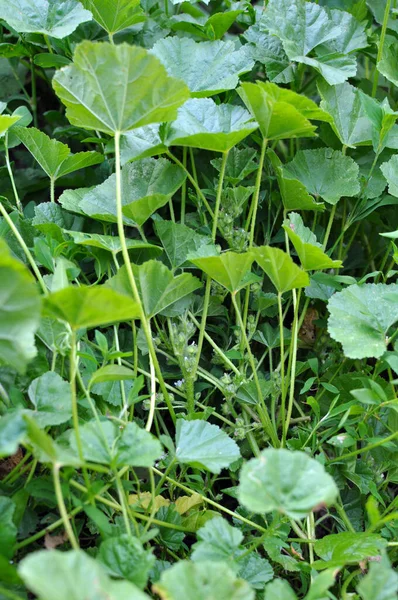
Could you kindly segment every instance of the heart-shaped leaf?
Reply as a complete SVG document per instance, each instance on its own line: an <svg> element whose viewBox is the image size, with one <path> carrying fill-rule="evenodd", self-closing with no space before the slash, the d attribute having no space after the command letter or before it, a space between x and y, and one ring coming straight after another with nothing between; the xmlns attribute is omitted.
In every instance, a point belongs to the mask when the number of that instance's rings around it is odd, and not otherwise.
<svg viewBox="0 0 398 600"><path fill-rule="evenodd" d="M328 505L334 502L338 494L338 489L332 478L320 463L303 452L269 448L262 451L260 457L252 459L245 464L241 472L238 494L240 502L249 510L258 513L268 513L274 511L278 511L294 519L300 519L305 517L313 510L322 505Z"/></svg>
<svg viewBox="0 0 398 600"><path fill-rule="evenodd" d="M146 17L140 6L140 0L117 0L116 3L111 0L82 0L84 7L89 10L96 21L106 30L108 34L112 35L137 23L144 21Z"/></svg>
<svg viewBox="0 0 398 600"><path fill-rule="evenodd" d="M309 285L309 277L301 268L297 266L289 255L278 248L267 246L263 246L252 249L252 254L254 259L264 271L271 280L273 284L280 294L293 289L305 287Z"/></svg>
<svg viewBox="0 0 398 600"><path fill-rule="evenodd" d="M253 283L253 277L250 271L251 266L254 259L253 255L249 252L240 254L230 251L218 255L195 258L188 257L191 262L224 287L231 293L236 292L244 287Z"/></svg>

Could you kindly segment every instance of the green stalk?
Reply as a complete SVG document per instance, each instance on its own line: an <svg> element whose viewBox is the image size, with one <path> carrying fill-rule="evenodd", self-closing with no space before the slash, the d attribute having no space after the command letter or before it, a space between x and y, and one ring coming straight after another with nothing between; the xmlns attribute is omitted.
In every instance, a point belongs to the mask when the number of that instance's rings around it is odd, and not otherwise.
<svg viewBox="0 0 398 600"><path fill-rule="evenodd" d="M259 380L254 359L247 336L243 321L236 300L236 293L232 293L231 298L236 314L238 322L245 344L249 359L249 362L252 370L253 376L257 391L258 396L258 400L262 409L262 410L259 414L264 427L271 440L274 445L278 445L278 439L271 422L267 408L264 401L263 394Z"/></svg>
<svg viewBox="0 0 398 600"><path fill-rule="evenodd" d="M55 180L52 176L50 179L50 199L52 203L55 203Z"/></svg>
<svg viewBox="0 0 398 600"><path fill-rule="evenodd" d="M42 276L35 262L33 257L26 244L12 220L3 206L0 201L0 211L4 219L7 223L12 232L23 250L32 269L39 283L44 295L48 295L48 291Z"/></svg>
<svg viewBox="0 0 398 600"><path fill-rule="evenodd" d="M330 459L326 462L331 463L339 462L346 459L352 458L360 454L364 453L381 446L397 438L398 438L398 431L383 439L379 441L364 447L338 457Z"/></svg>
<svg viewBox="0 0 398 600"><path fill-rule="evenodd" d="M385 7L383 20L381 33L379 43L374 75L373 79L372 94L373 99L376 95L378 83L379 73L377 66L382 58L385 40L386 33L388 22L391 6L391 0L386 0L386 5Z"/></svg>
<svg viewBox="0 0 398 600"><path fill-rule="evenodd" d="M183 169L198 195L205 206L211 217L213 218L214 214L207 200L199 186L196 180L191 174L188 170L186 166L175 156L169 151L167 151L166 154L170 159Z"/></svg>
<svg viewBox="0 0 398 600"><path fill-rule="evenodd" d="M17 210L22 214L23 210L22 206L16 186L13 174L9 157L8 138L8 132L6 132L4 137L4 141L5 157L7 169L10 179L16 203Z"/></svg>
<svg viewBox="0 0 398 600"><path fill-rule="evenodd" d="M332 208L329 218L324 238L323 243L323 250L325 251L326 249L331 230L335 215L337 206L337 204L334 204Z"/></svg>
<svg viewBox="0 0 398 600"><path fill-rule="evenodd" d="M222 159L219 180L217 191L215 208L213 220L212 233L212 237L214 243L216 238L218 226L219 209L220 211L222 193L224 177L226 168L227 161L229 151L222 153Z"/></svg>
<svg viewBox="0 0 398 600"><path fill-rule="evenodd" d="M33 58L30 59L31 81L31 90L32 94L31 101L31 106L33 114L33 119L34 125L37 129L38 127L37 102L37 96L36 75L35 68Z"/></svg>
<svg viewBox="0 0 398 600"><path fill-rule="evenodd" d="M282 448L286 443L286 438L288 431L293 407L296 371L297 354L298 332L298 313L300 301L301 290L300 289L297 296L295 288L292 291L293 297L294 313L294 317L292 331L291 354L292 357L291 362L290 376L289 399L286 420L283 424L283 431Z"/></svg>
<svg viewBox="0 0 398 600"><path fill-rule="evenodd" d="M79 426L77 398L76 384L77 362L76 332L73 328L71 332L70 345L71 343L69 361L70 365L69 377L71 396L72 420L76 438L76 442L79 458L82 463L84 463L83 447L82 445ZM83 473L85 481L87 487L89 487L89 480L87 470L83 467Z"/></svg>
<svg viewBox="0 0 398 600"><path fill-rule="evenodd" d="M286 396L285 387L286 389L285 380L285 357L284 342L283 319L282 294L278 291L278 307L279 319L280 341L280 364L281 386L281 419L283 424L285 421L285 406Z"/></svg>
<svg viewBox="0 0 398 600"><path fill-rule="evenodd" d="M262 142L261 151L259 165L257 172L255 186L255 190L253 195L252 208L251 224L250 228L249 243L249 248L253 247L255 229L258 207L260 190L261 186L261 181L264 164L265 156L268 141L265 137Z"/></svg>
<svg viewBox="0 0 398 600"><path fill-rule="evenodd" d="M61 484L59 474L60 465L56 464L53 467L53 478L55 495L57 500L58 507L62 520L64 527L69 539L71 545L74 550L80 550L79 544L76 538L71 525L68 513L66 509L63 497Z"/></svg>
<svg viewBox="0 0 398 600"><path fill-rule="evenodd" d="M184 182L182 186L181 195L181 209L180 218L181 224L184 224L185 219L186 205L187 188L186 184L186 180L184 180ZM187 157L187 147L183 147L183 165L186 171Z"/></svg>
<svg viewBox="0 0 398 600"><path fill-rule="evenodd" d="M132 290L134 299L137 303L141 322L148 346L148 350L154 365L155 371L170 414L175 424L176 418L175 413L167 390L156 354L151 334L149 323L144 311L136 283L132 269L130 259L127 248L123 222L121 169L120 158L120 131L115 131L115 158L116 180L116 197L117 223L118 233L122 248L122 253L130 286Z"/></svg>

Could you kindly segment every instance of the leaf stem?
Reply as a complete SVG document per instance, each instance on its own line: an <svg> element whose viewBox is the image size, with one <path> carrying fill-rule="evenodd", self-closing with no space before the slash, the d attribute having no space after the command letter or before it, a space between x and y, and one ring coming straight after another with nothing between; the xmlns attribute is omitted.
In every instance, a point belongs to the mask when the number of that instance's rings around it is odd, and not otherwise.
<svg viewBox="0 0 398 600"><path fill-rule="evenodd" d="M120 131L115 131L115 158L116 180L116 197L117 223L118 233L122 248L122 253L130 286L132 290L134 299L138 306L141 323L143 328L149 351L161 389L173 422L175 423L176 419L175 413L167 390L156 354L148 320L145 314L134 276L126 243L126 239L124 230L122 206L122 188L121 175L120 152Z"/></svg>
<svg viewBox="0 0 398 600"><path fill-rule="evenodd" d="M301 290L299 290L297 296L295 288L292 292L293 297L294 315L292 330L291 353L292 359L290 372L290 376L289 399L286 420L283 426L283 430L282 447L284 447L286 443L286 438L290 423L294 399L295 382L296 372L297 354L298 332L298 313L300 301Z"/></svg>
<svg viewBox="0 0 398 600"><path fill-rule="evenodd" d="M384 46L387 27L390 13L391 5L391 0L386 0L386 2L383 19L382 28L379 41L378 50L375 68L374 73L372 91L372 97L374 98L376 95L378 83L379 73L378 68L378 64L382 58Z"/></svg>
<svg viewBox="0 0 398 600"><path fill-rule="evenodd" d="M253 196L252 207L252 211L250 231L249 240L249 248L253 247L255 229L258 207L261 184L262 175L264 164L266 150L268 143L268 139L264 138L262 143L261 150L259 165L256 176L255 189Z"/></svg>
<svg viewBox="0 0 398 600"><path fill-rule="evenodd" d="M202 201L210 215L213 219L214 214L207 200L199 186L196 180L191 174L188 170L186 166L174 155L169 151L167 151L166 154L170 159L183 169L192 185L193 185L198 195Z"/></svg>
<svg viewBox="0 0 398 600"><path fill-rule="evenodd" d="M6 132L4 137L4 141L5 157L7 169L10 179L16 203L17 210L23 215L23 211L22 206L16 186L13 174L9 157L8 138L8 132Z"/></svg>
<svg viewBox="0 0 398 600"><path fill-rule="evenodd" d="M378 441L368 445L364 447L338 457L332 459L328 459L328 464L338 462L342 460L348 459L369 451L385 444L397 438L398 438L398 431Z"/></svg>
<svg viewBox="0 0 398 600"><path fill-rule="evenodd" d="M63 497L61 484L59 474L60 465L54 463L53 470L53 478L55 495L57 500L58 507L62 520L64 527L69 539L71 545L74 550L80 550L79 544L76 538L71 525L68 513L66 509Z"/></svg>
<svg viewBox="0 0 398 600"><path fill-rule="evenodd" d="M212 232L212 236L213 242L215 242L217 233L218 225L218 220L221 203L222 192L223 188L223 184L226 167L228 156L228 151L222 154L222 159L220 172L218 186L217 191L215 208L213 220Z"/></svg>

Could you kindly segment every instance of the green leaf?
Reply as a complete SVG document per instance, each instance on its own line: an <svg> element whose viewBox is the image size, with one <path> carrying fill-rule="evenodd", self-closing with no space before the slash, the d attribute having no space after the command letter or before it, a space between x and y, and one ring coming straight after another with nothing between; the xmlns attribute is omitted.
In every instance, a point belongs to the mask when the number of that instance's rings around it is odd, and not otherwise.
<svg viewBox="0 0 398 600"><path fill-rule="evenodd" d="M17 528L14 523L13 518L16 506L14 502L9 498L4 496L0 496L0 554L6 558L11 559L14 553L13 547L16 542L17 532Z"/></svg>
<svg viewBox="0 0 398 600"><path fill-rule="evenodd" d="M237 91L248 109L259 124L263 137L269 140L274 140L307 137L314 137L316 127L310 122L308 118L320 118L324 121L324 116L315 103L307 98L287 89L279 88L275 83L257 81L257 83L243 82Z"/></svg>
<svg viewBox="0 0 398 600"><path fill-rule="evenodd" d="M323 149L305 150L297 152L293 160L283 167L283 177L299 180L307 189L312 194L317 198L320 197L327 202L331 204L335 204L344 196L351 197L356 195L360 192L359 175L359 167L351 157L345 156L342 152L333 150L330 148L321 148Z"/></svg>
<svg viewBox="0 0 398 600"><path fill-rule="evenodd" d="M384 99L382 103L364 93L360 90L358 92L365 112L372 124L372 143L374 151L379 155L383 149L388 146L390 141L393 127L398 116L398 112L391 109L387 98Z"/></svg>
<svg viewBox="0 0 398 600"><path fill-rule="evenodd" d="M103 564L107 567L108 571L111 576L121 578L131 582L141 589L145 587L147 583L149 572L153 566L155 561L155 557L150 550L145 550L141 541L137 538L125 534L118 536L109 538L102 542L99 551L99 558Z"/></svg>
<svg viewBox="0 0 398 600"><path fill-rule="evenodd" d="M380 556L381 550L386 546L386 542L380 535L364 532L341 532L337 534L327 535L315 542L314 547L315 553L325 562L317 561L314 563L316 568L321 568L342 566L352 564L357 564L367 559L371 558L375 559Z"/></svg>
<svg viewBox="0 0 398 600"><path fill-rule="evenodd" d="M176 276L164 265L158 261L152 260L146 262L139 266L132 265L136 282L147 317L151 318L157 314L162 313L172 305L197 289L203 284L195 277L188 273L184 273ZM106 285L112 288L117 292L122 294L131 295L131 290L124 265L114 277L109 280Z"/></svg>
<svg viewBox="0 0 398 600"><path fill-rule="evenodd" d="M279 293L283 293L290 290L308 286L310 281L307 273L295 264L290 256L285 252L277 248L267 246L263 246L252 249L252 254L255 260L270 279Z"/></svg>
<svg viewBox="0 0 398 600"><path fill-rule="evenodd" d="M10 456L16 453L20 444L26 435L26 423L23 418L21 412L8 412L0 417L0 458Z"/></svg>
<svg viewBox="0 0 398 600"><path fill-rule="evenodd" d="M276 153L272 150L267 150L267 156L271 163L277 179L281 195L284 208L288 211L293 210L304 210L323 211L325 205L322 203L315 202L314 198L309 194L306 188L299 180L284 176L283 165Z"/></svg>
<svg viewBox="0 0 398 600"><path fill-rule="evenodd" d="M34 341L34 335L39 325L41 301L34 279L26 267L20 262L11 256L5 242L0 239L0 288L0 359L20 372L24 372L29 361L35 358L36 352Z"/></svg>
<svg viewBox="0 0 398 600"><path fill-rule="evenodd" d="M123 429L118 424L108 421L101 421L100 423L95 420L87 423L80 428L80 433L84 458L91 462L111 465L114 470L124 466L141 467L152 467L154 463L160 456L162 452L161 444L156 438L133 422L128 422ZM77 450L76 440L72 436L71 441L72 447Z"/></svg>
<svg viewBox="0 0 398 600"><path fill-rule="evenodd" d="M341 268L343 262L339 260L332 260L322 249L322 245L317 242L316 237L309 228L305 226L301 217L298 213L291 212L288 219L285 220L283 226L298 255L302 267L306 270L319 270L333 268Z"/></svg>
<svg viewBox="0 0 398 600"><path fill-rule="evenodd" d="M71 466L77 468L81 467L81 462L77 456L67 448L57 443L43 430L39 426L27 413L23 417L26 423L29 445L28 447L36 458L43 463L56 464L60 467L65 466Z"/></svg>
<svg viewBox="0 0 398 600"><path fill-rule="evenodd" d="M158 59L145 49L124 44L115 45L85 41L76 47L73 64L57 72L53 79L53 88L67 108L66 115L73 125L110 134L117 132L123 132L155 122L169 121L175 118L176 110L188 98L188 90L182 82L168 76L165 69ZM116 83L109 86L110 80Z"/></svg>
<svg viewBox="0 0 398 600"><path fill-rule="evenodd" d="M240 453L239 448L235 442L217 426L201 420L188 421L180 418L177 422L176 433L176 457L179 462L183 464L187 464L194 467L204 468L216 474L228 466L240 457Z"/></svg>
<svg viewBox="0 0 398 600"><path fill-rule="evenodd" d="M258 166L257 162L254 160L258 157L255 148L241 148L234 147L229 151L225 169L225 181L235 186L242 182L247 177L252 173L257 170ZM217 157L210 162L217 170L219 172L221 171L222 159Z"/></svg>
<svg viewBox="0 0 398 600"><path fill-rule="evenodd" d="M66 57L52 53L41 53L35 55L33 59L34 64L45 69L54 68L59 68L64 66L70 64L70 59Z"/></svg>
<svg viewBox="0 0 398 600"><path fill-rule="evenodd" d="M192 97L200 98L217 94L224 91L236 88L239 81L239 75L251 70L254 65L254 61L243 46L237 50L234 41L223 41L219 40L202 42L198 42L186 37L168 37L157 41L151 52L163 63L169 75L183 80L189 88Z"/></svg>
<svg viewBox="0 0 398 600"><path fill-rule="evenodd" d="M398 176L397 172L398 166L398 155L393 155L390 160L381 164L380 168L382 172L388 183L388 192L392 195L396 197L398 196Z"/></svg>
<svg viewBox="0 0 398 600"><path fill-rule="evenodd" d="M0 137L4 135L8 129L18 121L20 120L20 116L18 115L12 116L14 115L0 115Z"/></svg>
<svg viewBox="0 0 398 600"><path fill-rule="evenodd" d="M161 128L162 126L158 124L150 124L124 133L121 139L120 150L121 148L121 164L123 165L130 161L132 161L159 155L164 153L167 151L167 147L164 143L160 135Z"/></svg>
<svg viewBox="0 0 398 600"><path fill-rule="evenodd" d="M112 253L113 254L117 254L122 251L120 239L118 236L103 235L73 231L64 231L73 238L75 244L103 249ZM130 239L126 239L126 245L131 254L133 255L137 253L140 254L142 250L148 251L151 255L156 256L162 252L161 248L157 246L140 240Z"/></svg>
<svg viewBox="0 0 398 600"><path fill-rule="evenodd" d="M373 562L369 562L369 570L357 586L357 590L363 600L396 600L398 589L398 574L388 563L384 558L381 563Z"/></svg>
<svg viewBox="0 0 398 600"><path fill-rule="evenodd" d="M76 0L35 0L33 3L29 0L0 0L0 18L6 21L7 24L20 33L41 33L55 38L62 39L71 34L81 23L89 21L92 19L91 13L83 8L82 4Z"/></svg>
<svg viewBox="0 0 398 600"><path fill-rule="evenodd" d="M396 66L398 57L397 53L397 49L396 45L395 40L392 40L384 43L381 60L377 64L377 68L380 73L396 86L398 86L398 74Z"/></svg>
<svg viewBox="0 0 398 600"><path fill-rule="evenodd" d="M362 144L370 144L372 137L372 130L371 123L366 114L358 90L348 83L344 83L339 85L329 85L321 80L318 85L318 89L322 99L320 107L330 115L330 124L333 130L340 140L343 145L350 147L355 147Z"/></svg>
<svg viewBox="0 0 398 600"><path fill-rule="evenodd" d="M44 550L31 553L20 562L18 571L28 589L35 593L39 600L82 600L82 590L90 590L90 596L96 600L150 600L148 596L131 583L126 581L121 582L112 580L106 573L105 569L100 562L90 557L81 550L74 550L66 552Z"/></svg>
<svg viewBox="0 0 398 600"><path fill-rule="evenodd" d="M28 389L29 399L35 408L26 412L35 420L39 427L44 428L50 426L58 425L67 421L72 417L72 405L70 387L69 383L61 378L57 373L50 371L33 380Z"/></svg>
<svg viewBox="0 0 398 600"><path fill-rule="evenodd" d="M332 478L320 463L303 452L269 448L261 452L260 457L249 460L242 468L238 493L239 500L244 507L255 513L268 513L276 510L293 519L301 519L320 506L332 504L337 497L338 489Z"/></svg>
<svg viewBox="0 0 398 600"><path fill-rule="evenodd" d="M232 571L223 563L181 561L162 573L159 581L153 586L153 590L163 598L169 600L209 600L254 600L255 596L248 583L236 577Z"/></svg>
<svg viewBox="0 0 398 600"><path fill-rule="evenodd" d="M114 364L112 365L107 365L96 370L91 376L88 386L89 389L94 385L100 383L111 381L118 381L136 379L137 377L133 370L123 366Z"/></svg>
<svg viewBox="0 0 398 600"><path fill-rule="evenodd" d="M156 233L160 240L173 270L183 265L187 260L190 253L198 251L204 247L213 249L214 254L217 252L216 248L212 243L210 236L201 235L185 225L170 221L158 220L154 223Z"/></svg>
<svg viewBox="0 0 398 600"><path fill-rule="evenodd" d="M324 570L321 574L312 579L310 591L305 596L304 600L324 600L328 597L327 593L329 589L335 582L336 576L337 574L335 569Z"/></svg>
<svg viewBox="0 0 398 600"><path fill-rule="evenodd" d="M82 0L83 5L91 12L94 18L102 28L112 35L137 23L144 21L146 17L140 6L140 0L116 0L116 2L111 0Z"/></svg>
<svg viewBox="0 0 398 600"><path fill-rule="evenodd" d="M253 132L258 126L251 118L250 113L241 107L229 104L216 104L211 98L189 99L178 111L177 119L166 128L166 145L188 146L218 152L226 152Z"/></svg>
<svg viewBox="0 0 398 600"><path fill-rule="evenodd" d="M260 20L250 27L243 33L243 37L249 42L249 47L255 60L265 65L267 75L270 81L277 84L285 84L293 81L295 72L295 67L289 59L284 50L280 39L270 34L264 24L263 16Z"/></svg>
<svg viewBox="0 0 398 600"><path fill-rule="evenodd" d="M345 356L357 359L368 357L380 358L386 350L386 335L388 330L398 319L398 305L396 298L398 291L398 284L387 285L383 284L365 284L361 286L352 285L340 292L335 293L329 301L328 306L330 314L328 322L328 330L331 337L342 344Z"/></svg>
<svg viewBox="0 0 398 600"><path fill-rule="evenodd" d="M108 287L97 285L90 287L83 285L79 287L71 286L47 296L44 301L43 314L48 317L65 321L74 329L94 327L120 321L129 321L139 318L139 307L132 299L118 293Z"/></svg>
<svg viewBox="0 0 398 600"><path fill-rule="evenodd" d="M276 579L267 585L265 591L264 600L298 600L296 595L286 580Z"/></svg>
<svg viewBox="0 0 398 600"><path fill-rule="evenodd" d="M143 225L153 212L165 205L168 201L181 186L185 180L186 176L183 169L164 158L156 159L148 158L137 162L126 164L122 169L123 212L129 223L135 223L139 226ZM112 222L117 222L115 198L116 194L116 175L112 174L107 180L87 193L80 202L79 207L83 212L91 217Z"/></svg>
<svg viewBox="0 0 398 600"><path fill-rule="evenodd" d="M363 48L367 45L367 40L363 25L359 24L351 14L341 11L333 10L302 0L270 0L264 19L265 26L282 41L284 49L290 60L312 66L321 73L328 83L333 85L342 83L349 77L356 75L356 59L351 54L356 50ZM312 54L315 49L315 58Z"/></svg>
<svg viewBox="0 0 398 600"><path fill-rule="evenodd" d="M68 146L54 139L49 138L45 133L33 127L28 128L16 126L12 129L18 137L49 177L55 180L74 171L103 162L103 156L97 152L82 152L72 155Z"/></svg>
<svg viewBox="0 0 398 600"><path fill-rule="evenodd" d="M240 254L230 251L214 256L208 256L201 258L196 258L188 257L191 262L224 287L231 293L235 292L252 283L253 281L250 270L254 258L250 251Z"/></svg>
<svg viewBox="0 0 398 600"><path fill-rule="evenodd" d="M223 517L215 517L209 521L197 531L197 537L199 541L192 546L192 552L191 559L196 562L207 560L213 562L231 562L236 558L237 552L243 540L243 535L240 530L232 526ZM234 568L232 563L231 568Z"/></svg>

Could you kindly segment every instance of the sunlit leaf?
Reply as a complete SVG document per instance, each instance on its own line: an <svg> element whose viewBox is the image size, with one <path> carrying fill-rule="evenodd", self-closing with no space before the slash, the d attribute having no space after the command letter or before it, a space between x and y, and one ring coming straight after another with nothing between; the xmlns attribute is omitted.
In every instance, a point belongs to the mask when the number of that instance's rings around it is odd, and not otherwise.
<svg viewBox="0 0 398 600"><path fill-rule="evenodd" d="M107 567L109 574L115 577L121 578L131 582L141 589L146 586L150 569L152 568L155 561L155 557L151 551L145 550L140 540L135 537L124 534L119 536L109 538L102 542L99 551L99 558L103 564Z"/></svg>
<svg viewBox="0 0 398 600"><path fill-rule="evenodd" d="M94 18L99 24L104 29L110 34L114 34L135 24L145 20L145 15L140 6L140 0L82 0L82 4L91 12Z"/></svg>
<svg viewBox="0 0 398 600"><path fill-rule="evenodd" d="M95 43L84 40L75 50L73 64L62 69L55 74L53 84L56 93L67 108L66 114L71 123L76 126L108 133L123 132L152 123L173 120L176 115L176 109L188 98L188 91L184 83L168 76L164 67L157 58L144 49L125 44L113 45L106 43Z"/></svg>
<svg viewBox="0 0 398 600"><path fill-rule="evenodd" d="M388 183L388 190L391 195L398 197L398 155L393 155L389 161L383 163L380 167L381 170Z"/></svg>
<svg viewBox="0 0 398 600"><path fill-rule="evenodd" d="M309 285L309 277L300 267L296 265L290 256L285 252L277 248L266 246L254 248L251 251L255 260L268 276L279 293L283 293L293 289L305 287Z"/></svg>
<svg viewBox="0 0 398 600"><path fill-rule="evenodd" d="M288 219L285 220L283 226L298 255L302 267L306 270L319 270L333 268L340 268L343 261L331 259L322 249L322 245L318 243L315 235L309 228L304 226L303 220L299 214L291 212Z"/></svg>
<svg viewBox="0 0 398 600"><path fill-rule="evenodd" d="M44 300L43 315L68 322L73 329L88 328L120 321L130 321L139 317L139 311L138 306L132 298L128 298L107 287L98 285L90 287L83 286L69 286L60 291L48 295Z"/></svg>
<svg viewBox="0 0 398 600"><path fill-rule="evenodd" d="M14 29L20 33L41 33L52 37L61 39L71 34L81 23L89 21L92 19L91 13L83 7L81 3L76 0L36 0L32 2L29 0L0 0L0 17Z"/></svg>
<svg viewBox="0 0 398 600"><path fill-rule="evenodd" d="M383 558L381 563L377 562L370 562L368 571L357 587L357 591L358 591L362 600L395 600L398 592L398 573L389 565L387 559Z"/></svg>
<svg viewBox="0 0 398 600"><path fill-rule="evenodd" d="M253 255L249 252L240 254L230 251L218 255L196 258L188 257L191 262L224 287L231 293L235 292L253 282L250 271L251 265L254 259Z"/></svg>
<svg viewBox="0 0 398 600"><path fill-rule="evenodd" d="M241 472L238 496L241 504L249 510L256 513L268 513L274 511L278 511L294 519L300 519L305 517L312 511L318 507L331 504L336 500L338 489L332 478L320 463L303 452L269 448L262 451L260 457L252 459L245 464Z"/></svg>
<svg viewBox="0 0 398 600"><path fill-rule="evenodd" d="M132 583L125 581L114 581L106 573L106 568L98 561L79 550L72 550L67 552L42 550L30 554L21 561L18 571L28 589L34 592L39 600L81 600L82 589L89 589L91 596L97 600L149 600L149 596L142 592Z"/></svg>
<svg viewBox="0 0 398 600"><path fill-rule="evenodd" d="M386 335L388 330L398 319L398 284L387 285L383 284L365 284L361 286L353 284L340 292L335 293L329 301L328 306L330 314L328 322L328 330L331 337L342 344L344 353L349 358L381 357L386 349Z"/></svg>
<svg viewBox="0 0 398 600"><path fill-rule="evenodd" d="M34 409L26 411L34 419L40 427L46 427L60 424L69 420L72 415L72 405L70 387L69 382L62 379L59 374L50 371L33 380L28 389L28 393L30 401L34 405Z"/></svg>
<svg viewBox="0 0 398 600"><path fill-rule="evenodd" d="M315 542L314 549L316 553L324 562L322 565L318 560L316 564L317 568L323 568L337 566L343 566L347 564L357 564L369 558L377 558L381 553L382 548L387 544L380 535L363 532L341 532L337 534L327 535Z"/></svg>
<svg viewBox="0 0 398 600"><path fill-rule="evenodd" d="M12 116L14 115L0 115L0 137L4 135L8 129L18 121L21 119L18 115Z"/></svg>
<svg viewBox="0 0 398 600"><path fill-rule="evenodd" d="M251 70L254 65L254 62L244 46L237 50L234 42L217 40L198 43L189 38L168 37L157 42L151 51L164 65L169 75L183 80L189 88L192 97L202 97L214 95L220 92L236 88L239 81L239 75Z"/></svg>
<svg viewBox="0 0 398 600"><path fill-rule="evenodd" d="M320 197L327 202L331 204L335 204L344 196L354 196L359 193L360 189L359 178L359 167L351 157L345 156L340 151L335 151L329 148L324 149L304 150L297 153L292 161L283 167L283 176L287 178L298 179L307 189L307 190L317 198Z"/></svg>
<svg viewBox="0 0 398 600"><path fill-rule="evenodd" d="M221 469L227 467L240 457L239 447L230 437L217 426L201 420L195 420L189 421L181 419L177 420L176 437L176 458L180 463L190 465L194 467L204 468L214 473L219 473Z"/></svg>
<svg viewBox="0 0 398 600"><path fill-rule="evenodd" d="M20 442L25 438L26 432L26 423L22 416L21 412L18 411L14 412L10 412L0 417L0 458L10 456L17 452Z"/></svg>
<svg viewBox="0 0 398 600"><path fill-rule="evenodd" d="M211 98L190 99L179 109L177 119L167 127L166 142L169 145L188 146L220 152L226 152L255 130L259 126L251 118L250 114L244 108L229 104L217 104Z"/></svg>
<svg viewBox="0 0 398 600"><path fill-rule="evenodd" d="M160 135L161 124L150 124L124 133L121 139L121 161L122 165L130 161L159 155L167 151L167 147L164 143Z"/></svg>
<svg viewBox="0 0 398 600"><path fill-rule="evenodd" d="M155 229L170 262L171 267L174 269L184 264L187 260L189 254L197 251L204 247L211 247L214 253L218 252L212 242L210 236L201 235L185 225L168 221L159 220L155 222Z"/></svg>
<svg viewBox="0 0 398 600"><path fill-rule="evenodd" d="M116 254L122 251L122 247L119 236L115 236L86 233L74 231L64 231L67 233L73 238L75 244L103 249L112 253ZM154 257L162 252L161 247L140 240L132 239L127 239L126 244L127 248L133 256L138 252L139 254L142 250L149 251Z"/></svg>

